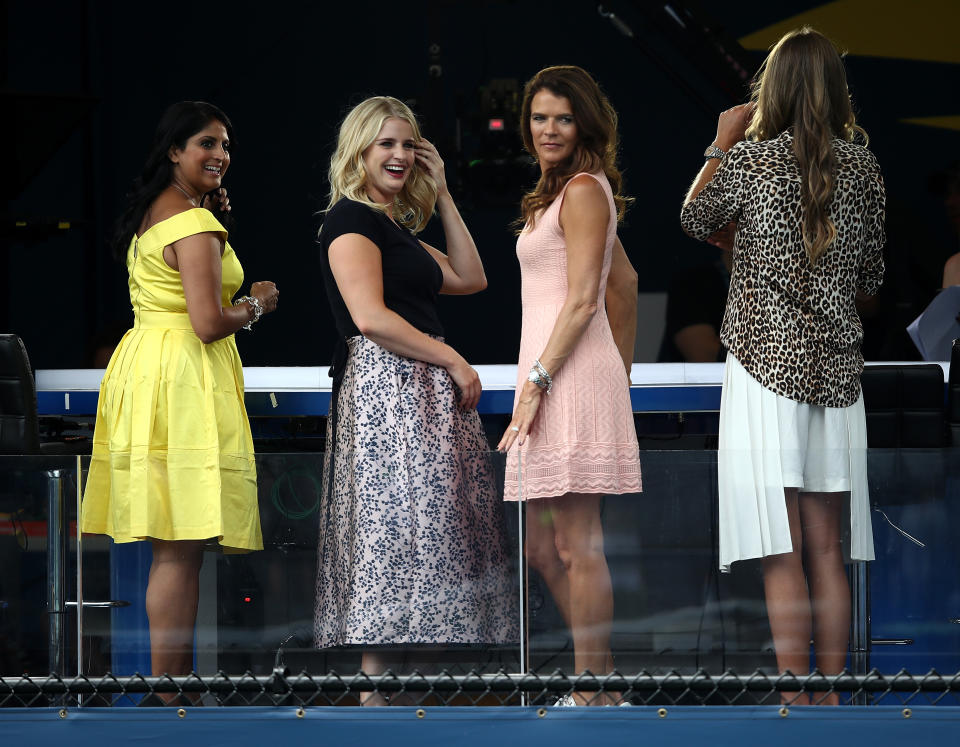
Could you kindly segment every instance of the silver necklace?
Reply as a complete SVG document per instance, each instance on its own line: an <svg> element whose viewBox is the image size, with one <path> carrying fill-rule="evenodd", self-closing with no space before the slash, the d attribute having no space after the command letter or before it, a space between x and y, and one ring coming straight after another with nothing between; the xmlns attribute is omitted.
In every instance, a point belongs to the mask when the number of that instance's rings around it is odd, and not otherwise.
<svg viewBox="0 0 960 747"><path fill-rule="evenodd" d="M174 182L172 182L171 185L187 198L192 205L196 206L195 198L194 198Z"/></svg>

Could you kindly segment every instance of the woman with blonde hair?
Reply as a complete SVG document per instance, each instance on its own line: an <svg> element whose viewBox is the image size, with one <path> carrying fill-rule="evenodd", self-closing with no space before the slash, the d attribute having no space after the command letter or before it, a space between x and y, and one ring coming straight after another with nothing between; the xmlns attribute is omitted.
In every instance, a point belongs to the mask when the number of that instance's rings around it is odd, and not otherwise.
<svg viewBox="0 0 960 747"><path fill-rule="evenodd" d="M482 390L478 373L445 341L437 309L437 294L471 294L486 288L486 279L480 256L448 190L438 149L422 137L412 110L395 98L378 96L363 101L344 118L329 169L330 199L319 238L325 287L340 338L333 362L334 391L328 427L318 558L315 642L318 647L363 646L362 671L374 674L398 663L398 650L421 644L504 643L516 639L516 618L511 613L502 519L485 437L476 408ZM447 254L415 238L437 209L445 233ZM367 703L384 702L378 695Z"/></svg>
<svg viewBox="0 0 960 747"><path fill-rule="evenodd" d="M884 189L876 157L854 140L865 135L854 120L842 59L828 38L807 27L787 33L772 49L755 80L752 101L721 113L715 139L704 154L708 160L688 193L680 218L686 233L703 240L732 221L737 222L731 280L721 339L728 350L722 394L719 450L720 566L726 572L735 561L761 557L767 608L779 669L797 674L809 673L811 637L819 671L833 675L844 668L849 633L850 597L844 566L844 538L848 538L850 558L869 561L874 557L867 484L865 415L860 387L862 327L855 306L856 296L876 294L883 277ZM818 702L836 704L836 693Z"/></svg>
<svg viewBox="0 0 960 747"><path fill-rule="evenodd" d="M497 447L508 452L505 499L527 501L526 557L543 577L573 637L575 671L602 674L613 670L610 640L613 612L612 584L604 553L600 503L605 495L636 493L641 490L639 452L628 389L636 322L637 276L616 234L628 200L620 194L622 178L616 166L618 116L590 74L575 65L542 69L526 84L520 126L525 146L541 167L540 181L521 203L523 226L516 247L521 269L523 319L513 419ZM605 704L609 698L580 692L562 698L558 705Z"/></svg>

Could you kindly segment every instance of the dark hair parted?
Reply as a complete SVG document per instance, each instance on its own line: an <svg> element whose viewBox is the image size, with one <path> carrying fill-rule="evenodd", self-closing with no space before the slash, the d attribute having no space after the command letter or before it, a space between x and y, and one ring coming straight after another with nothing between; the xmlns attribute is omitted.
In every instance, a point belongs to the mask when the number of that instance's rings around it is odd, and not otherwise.
<svg viewBox="0 0 960 747"><path fill-rule="evenodd" d="M746 134L749 139L764 140L776 137L787 130L792 130L793 148L801 178L801 202L803 210L802 236L810 262L814 264L836 238L836 228L828 215L835 187L837 163L832 143L834 137L852 142L857 132L866 140L866 134L856 123L842 59L831 40L809 27L805 26L785 34L772 48L753 82L752 99L757 105Z"/></svg>
<svg viewBox="0 0 960 747"><path fill-rule="evenodd" d="M632 199L621 194L622 176L616 165L618 145L617 114L598 85L586 71L577 66L551 66L540 71L525 84L521 115L521 133L526 150L536 158L536 150L530 129L532 100L539 91L546 89L556 96L566 98L570 103L577 130L577 145L570 157L563 162L543 172L534 189L523 197L521 204L522 216L519 222L534 225L538 213L550 205L570 179L577 173L603 171L611 185L619 223Z"/></svg>
<svg viewBox="0 0 960 747"><path fill-rule="evenodd" d="M190 137L201 131L212 121L219 121L225 128L232 146L236 145L232 124L224 112L214 105L200 101L183 101L169 106L161 117L156 129L145 164L126 197L126 205L116 225L110 244L114 256L121 262L125 261L127 251L132 237L138 230L147 210L160 194L172 182L173 164L169 158L169 152L172 147L184 149ZM229 232L231 228L229 214L217 211L216 216Z"/></svg>

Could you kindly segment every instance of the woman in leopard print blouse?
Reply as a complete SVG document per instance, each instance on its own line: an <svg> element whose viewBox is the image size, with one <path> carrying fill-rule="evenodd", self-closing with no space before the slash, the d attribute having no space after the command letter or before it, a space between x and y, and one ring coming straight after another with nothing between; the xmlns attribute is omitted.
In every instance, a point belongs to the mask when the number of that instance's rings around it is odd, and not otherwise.
<svg viewBox="0 0 960 747"><path fill-rule="evenodd" d="M721 337L728 350L721 407L719 467L721 569L727 572L734 561L761 557L768 613L779 667L797 674L809 672L809 642L813 637L817 668L826 673L839 672L845 665L851 606L842 545L848 531L851 559L874 559L867 490L865 417L860 387L862 326L854 305L857 295L875 295L883 278L884 188L876 158L854 139L866 139L853 116L842 60L831 42L813 29L805 28L788 33L774 46L755 81L752 101L720 114L716 139L705 154L709 158L690 190L680 217L685 232L702 241L732 221L737 224L731 282ZM820 702L838 702L834 694Z"/></svg>

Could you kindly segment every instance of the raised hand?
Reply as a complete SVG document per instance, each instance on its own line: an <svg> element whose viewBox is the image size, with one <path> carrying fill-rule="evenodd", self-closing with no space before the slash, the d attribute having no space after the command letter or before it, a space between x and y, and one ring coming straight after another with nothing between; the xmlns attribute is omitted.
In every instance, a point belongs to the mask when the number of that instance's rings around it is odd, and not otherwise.
<svg viewBox="0 0 960 747"><path fill-rule="evenodd" d="M751 102L733 107L722 112L718 118L717 133L715 143L720 149L726 151L745 138L745 131L750 124L755 108L755 104Z"/></svg>
<svg viewBox="0 0 960 747"><path fill-rule="evenodd" d="M262 307L263 313L269 313L277 309L279 292L275 284L270 281L259 281L252 283L250 291L250 295L256 297Z"/></svg>
<svg viewBox="0 0 960 747"><path fill-rule="evenodd" d="M426 171L436 184L439 193L443 193L447 191L447 185L445 175L444 163L438 152L436 147L429 141L425 139L421 139L416 144L415 149L416 163Z"/></svg>
<svg viewBox="0 0 960 747"><path fill-rule="evenodd" d="M222 213L228 213L231 209L229 200L226 188L221 187L204 195L201 201L201 207L211 211L211 212L218 211Z"/></svg>

